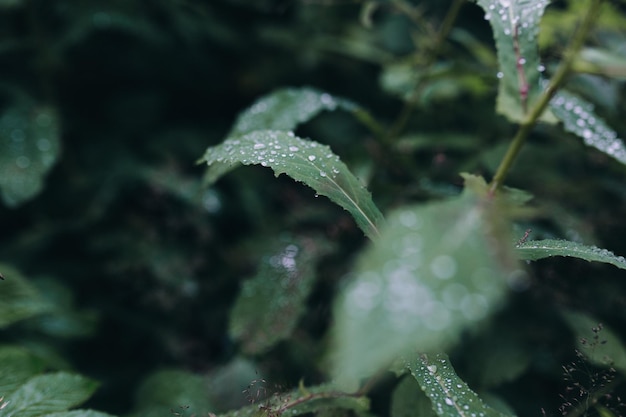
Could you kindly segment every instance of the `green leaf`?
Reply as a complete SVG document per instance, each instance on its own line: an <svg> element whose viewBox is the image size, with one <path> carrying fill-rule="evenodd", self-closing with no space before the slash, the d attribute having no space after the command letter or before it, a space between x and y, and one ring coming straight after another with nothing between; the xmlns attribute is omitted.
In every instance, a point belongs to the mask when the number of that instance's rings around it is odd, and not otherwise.
<svg viewBox="0 0 626 417"><path fill-rule="evenodd" d="M331 111L342 109L352 112L358 111L358 106L350 101L335 97L327 93L308 87L302 88L286 88L277 90L259 99L249 108L240 114L228 137L240 136L258 130L277 130L292 131L300 124L307 122L324 110Z"/></svg>
<svg viewBox="0 0 626 417"><path fill-rule="evenodd" d="M53 309L52 305L42 298L38 291L16 270L4 264L0 264L0 268L6 280L0 280L0 329L8 326L18 321L50 311Z"/></svg>
<svg viewBox="0 0 626 417"><path fill-rule="evenodd" d="M622 373L626 373L626 348L616 333L605 325L601 324L598 320L588 315L579 312L569 311L561 311L563 317L576 336L577 349L591 362L600 366L610 366L620 370Z"/></svg>
<svg viewBox="0 0 626 417"><path fill-rule="evenodd" d="M40 417L113 417L112 415L105 413L97 411L91 410L84 410L75 410L71 411L59 412L48 414L43 415Z"/></svg>
<svg viewBox="0 0 626 417"><path fill-rule="evenodd" d="M605 121L595 115L594 110L594 105L575 95L566 91L559 91L550 102L550 107L555 116L563 122L564 129L582 138L585 144L595 148L626 165L626 147L621 139L617 137L617 133L607 125Z"/></svg>
<svg viewBox="0 0 626 417"><path fill-rule="evenodd" d="M381 237L363 253L358 262L356 275L341 294L335 307L335 375L344 383L348 384L379 369L399 355L413 348L422 351L447 349L456 341L463 330L485 318L497 310L508 290L507 280L518 276L519 272L509 250L510 245L504 213L495 201L476 196L467 190L463 195L446 201L401 209L391 214L386 227L382 229Z"/></svg>
<svg viewBox="0 0 626 417"><path fill-rule="evenodd" d="M516 246L516 252L519 258L523 260L536 260L554 256L573 257L589 261L607 263L615 266L621 269L626 269L626 259L622 256L617 256L611 251L593 246L588 246L575 242L564 240L547 239L545 240L535 240L522 243Z"/></svg>
<svg viewBox="0 0 626 417"><path fill-rule="evenodd" d="M384 218L371 199L371 195L340 159L331 150L328 146L299 138L289 132L268 130L270 131L257 131L240 137L228 139L221 144L208 149L202 159L208 163L207 180L211 183L230 170L234 164L254 165L259 164L273 169L276 176L284 173L296 180L304 183L314 189L319 195L323 195L350 212L357 224L369 238L375 238L378 234L378 226Z"/></svg>
<svg viewBox="0 0 626 417"><path fill-rule="evenodd" d="M429 399L421 389L415 378L409 376L405 376L396 387L392 393L390 413L391 417L415 417L413 416L428 417L436 415L432 409L431 403Z"/></svg>
<svg viewBox="0 0 626 417"><path fill-rule="evenodd" d="M0 194L5 204L14 207L36 196L41 190L43 186L43 178L51 168L57 159L60 150L59 135L59 121L56 112L53 108L38 105L29 101L23 100L4 112L0 118Z"/></svg>
<svg viewBox="0 0 626 417"><path fill-rule="evenodd" d="M506 415L486 405L468 386L465 382L458 377L446 354L422 354L406 363L409 370L431 401L433 410L440 417L506 417Z"/></svg>
<svg viewBox="0 0 626 417"><path fill-rule="evenodd" d="M316 266L318 258L327 253L330 246L326 239L300 238L283 243L279 249L265 257L256 276L244 282L239 296L231 312L229 330L231 337L241 342L244 352L251 354L259 354L266 351L279 341L286 339L290 336L301 316L306 310L306 301L316 280Z"/></svg>
<svg viewBox="0 0 626 417"><path fill-rule="evenodd" d="M12 392L25 382L31 377L43 371L44 367L44 363L24 349L16 346L0 346L0 396L5 395Z"/></svg>
<svg viewBox="0 0 626 417"><path fill-rule="evenodd" d="M170 415L170 408L175 410L179 407L188 408L191 414L204 415L212 411L213 407L207 396L207 381L200 376L180 370L162 370L154 373L144 380L137 392L136 407L139 416L157 416Z"/></svg>
<svg viewBox="0 0 626 417"><path fill-rule="evenodd" d="M5 396L4 400L7 404L0 412L1 417L7 416L34 417L54 412L63 411L76 406L87 400L94 392L98 384L94 381L81 376L61 372L59 373L35 376L10 394Z"/></svg>
<svg viewBox="0 0 626 417"><path fill-rule="evenodd" d="M520 122L524 120L529 109L531 109L542 93L543 89L541 83L541 64L538 52L537 39L540 20L549 1L545 0L476 0L485 12L485 19L489 20L492 27L496 44L499 67L499 86L497 102L497 111L512 121ZM545 112L543 117L546 122L552 120Z"/></svg>

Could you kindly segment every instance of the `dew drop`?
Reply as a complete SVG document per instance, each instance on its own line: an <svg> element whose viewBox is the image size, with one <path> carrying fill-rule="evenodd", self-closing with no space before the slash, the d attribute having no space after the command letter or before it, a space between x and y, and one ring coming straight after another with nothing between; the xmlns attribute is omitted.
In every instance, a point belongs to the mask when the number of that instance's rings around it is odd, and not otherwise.
<svg viewBox="0 0 626 417"><path fill-rule="evenodd" d="M265 148L265 144L261 143L255 143L253 147L253 149L257 150Z"/></svg>
<svg viewBox="0 0 626 417"><path fill-rule="evenodd" d="M430 372L434 374L435 373L437 372L437 366L435 365L428 365L427 368Z"/></svg>
<svg viewBox="0 0 626 417"><path fill-rule="evenodd" d="M290 152L296 152L300 149L298 147L294 146L290 146L289 149Z"/></svg>
<svg viewBox="0 0 626 417"><path fill-rule="evenodd" d="M316 160L316 156L312 155L309 155L308 158L309 161L314 161Z"/></svg>
<svg viewBox="0 0 626 417"><path fill-rule="evenodd" d="M320 171L320 176L322 177L326 177L327 175L324 171Z"/></svg>
<svg viewBox="0 0 626 417"><path fill-rule="evenodd" d="M496 75L498 79L502 79L504 75L503 72L498 72Z"/></svg>

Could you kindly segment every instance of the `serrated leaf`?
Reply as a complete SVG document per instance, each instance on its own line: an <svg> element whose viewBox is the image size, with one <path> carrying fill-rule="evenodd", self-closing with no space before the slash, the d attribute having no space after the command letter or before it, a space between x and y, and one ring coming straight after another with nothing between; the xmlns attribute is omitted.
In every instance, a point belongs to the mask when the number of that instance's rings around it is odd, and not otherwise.
<svg viewBox="0 0 626 417"><path fill-rule="evenodd" d="M0 265L0 269L6 279L0 281L0 329L8 326L18 321L44 313L52 310L53 308L25 278L15 269L5 265Z"/></svg>
<svg viewBox="0 0 626 417"><path fill-rule="evenodd" d="M44 363L22 348L15 346L0 346L0 396L5 395L12 392L25 382L31 377L43 371L44 367Z"/></svg>
<svg viewBox="0 0 626 417"><path fill-rule="evenodd" d="M344 110L353 112L357 110L358 106L352 102L312 88L306 87L302 88L285 88L277 90L259 99L249 108L240 114L228 137L240 136L258 130L277 130L292 131L300 124L307 122L324 110L333 111L340 108Z"/></svg>
<svg viewBox="0 0 626 417"><path fill-rule="evenodd" d="M430 401L414 378L410 376L405 376L396 387L392 394L390 412L391 417L412 417L416 416L423 417L429 417L435 415Z"/></svg>
<svg viewBox="0 0 626 417"><path fill-rule="evenodd" d="M431 401L433 410L440 417L505 417L509 416L486 405L477 394L472 391L465 382L458 377L446 354L422 354L407 362L407 366L413 376Z"/></svg>
<svg viewBox="0 0 626 417"><path fill-rule="evenodd" d="M42 190L44 177L56 161L60 150L59 133L59 121L56 112L53 108L40 105L24 100L7 109L0 118L0 194L5 204L14 207L36 196Z"/></svg>
<svg viewBox="0 0 626 417"><path fill-rule="evenodd" d="M329 243L322 239L306 238L299 238L283 244L281 248L265 257L255 277L244 282L240 293L231 312L229 330L231 337L240 342L245 353L252 354L261 354L281 340L287 339L293 331L302 314L306 311L306 301L316 280L316 264L320 256L328 252Z"/></svg>
<svg viewBox="0 0 626 417"><path fill-rule="evenodd" d="M596 319L580 312L568 311L562 311L561 313L565 320L576 336L577 349L591 362L600 366L610 366L620 370L622 373L626 373L626 349L620 338L617 334L607 326L602 324Z"/></svg>
<svg viewBox="0 0 626 417"><path fill-rule="evenodd" d="M499 85L497 103L497 112L516 122L522 122L526 117L527 111L531 109L542 93L540 62L538 51L537 40L540 20L549 1L545 0L476 0L485 12L485 19L489 20L492 27L496 45L499 65ZM548 114L544 113L543 119L547 121L553 121Z"/></svg>
<svg viewBox="0 0 626 417"><path fill-rule="evenodd" d="M203 158L209 166L207 173L207 181L213 182L230 170L233 165L241 163L245 165L260 165L272 168L276 176L284 174L313 188L319 195L323 195L350 212L357 224L369 238L375 238L378 234L378 225L382 222L383 216L371 199L371 195L340 159L331 150L328 146L312 141L302 139L289 132L267 130L269 131L257 131L240 137L228 139L219 145L208 148Z"/></svg>
<svg viewBox="0 0 626 417"><path fill-rule="evenodd" d="M589 246L567 240L547 239L545 240L539 240L527 241L516 246L516 252L519 258L523 260L536 260L554 256L574 257L588 261L608 263L622 269L626 269L626 259L622 256L617 256L611 251L593 246Z"/></svg>
<svg viewBox="0 0 626 417"><path fill-rule="evenodd" d="M555 96L550 102L550 107L555 116L563 122L564 129L582 138L585 144L595 148L626 165L626 147L621 139L617 137L617 133L607 125L605 121L595 115L593 104L571 93L561 90Z"/></svg>
<svg viewBox="0 0 626 417"><path fill-rule="evenodd" d="M335 307L335 375L346 384L376 371L399 355L413 349L424 351L446 349L454 343L464 329L477 323L497 310L508 290L507 280L517 269L509 251L505 215L496 202L467 191L461 196L445 201L401 209L391 214L378 240L363 253L357 265L356 276L339 297Z"/></svg>
<svg viewBox="0 0 626 417"><path fill-rule="evenodd" d="M97 411L91 410L84 410L75 410L71 411L59 412L48 414L43 415L40 417L115 417L109 414Z"/></svg>
<svg viewBox="0 0 626 417"><path fill-rule="evenodd" d="M60 372L53 374L39 375L32 378L9 395L5 396L4 400L7 404L0 412L0 417L9 416L34 417L49 413L63 411L76 406L87 400L94 392L98 384L93 380L77 375Z"/></svg>

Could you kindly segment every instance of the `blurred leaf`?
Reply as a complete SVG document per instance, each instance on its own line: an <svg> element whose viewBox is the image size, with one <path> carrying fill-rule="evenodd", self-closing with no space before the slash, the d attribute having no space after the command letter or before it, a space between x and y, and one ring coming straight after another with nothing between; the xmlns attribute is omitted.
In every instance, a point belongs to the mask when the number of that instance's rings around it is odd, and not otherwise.
<svg viewBox="0 0 626 417"><path fill-rule="evenodd" d="M320 256L328 253L329 243L323 239L299 238L283 245L279 250L268 255L261 265L255 277L244 282L240 293L231 312L229 327L229 334L236 340L242 342L244 352L251 354L261 354L281 340L289 338L307 307L306 302L316 280L316 265Z"/></svg>
<svg viewBox="0 0 626 417"><path fill-rule="evenodd" d="M60 148L59 135L59 121L55 109L43 106L27 101L22 101L7 109L0 117L0 193L5 204L14 207L36 196L41 190L43 186L43 178L57 160Z"/></svg>
<svg viewBox="0 0 626 417"><path fill-rule="evenodd" d="M519 258L523 260L536 260L554 256L573 257L589 261L608 263L622 269L626 269L626 259L622 256L617 256L610 251L593 246L588 246L575 242L565 240L547 239L541 240L527 241L516 246L516 252Z"/></svg>
<svg viewBox="0 0 626 417"><path fill-rule="evenodd" d="M594 48L588 48L581 50L578 59L574 63L574 71L582 71L594 74L623 79L626 79L626 57L606 49Z"/></svg>
<svg viewBox="0 0 626 417"><path fill-rule="evenodd" d="M499 67L499 86L497 102L497 111L512 121L519 122L524 120L528 111L542 94L543 89L540 82L541 70L541 64L538 53L537 38L540 21L549 0L476 0L485 12L485 17L491 24L496 44ZM551 120L545 112L543 118L546 122Z"/></svg>
<svg viewBox="0 0 626 417"><path fill-rule="evenodd" d="M571 330L575 333L576 337L577 348L588 360L597 365L613 367L626 374L626 349L622 341L615 332L592 317L581 312L569 311L562 311L561 313Z"/></svg>
<svg viewBox="0 0 626 417"><path fill-rule="evenodd" d="M359 109L355 104L342 98L337 98L331 95L312 88L306 87L302 88L286 88L277 90L259 99L249 108L240 114L228 137L240 136L258 130L279 130L292 131L300 124L307 122L324 110L331 111L341 109L353 112Z"/></svg>
<svg viewBox="0 0 626 417"><path fill-rule="evenodd" d="M211 402L216 408L215 412L235 409L249 404L250 398L264 398L263 392L268 389L260 384L264 380L262 374L259 374L258 368L254 362L241 356L237 356L228 363L213 370L207 375L208 387L208 397ZM245 395L241 394L247 392Z"/></svg>
<svg viewBox="0 0 626 417"><path fill-rule="evenodd" d="M449 132L445 133L415 133L398 138L395 145L400 152L410 152L425 149L441 149L459 151L469 151L478 149L481 145L481 141L474 135L462 133Z"/></svg>
<svg viewBox="0 0 626 417"><path fill-rule="evenodd" d="M61 372L57 373L35 376L10 394L5 396L4 400L9 404L0 411L0 416L35 417L58 411L63 411L76 406L87 400L96 389L98 384L94 381L81 376Z"/></svg>
<svg viewBox="0 0 626 417"><path fill-rule="evenodd" d="M468 326L475 325L498 309L508 290L507 279L512 279L516 264L509 252L510 242L504 213L495 201L479 197L467 190L462 196L440 202L399 209L391 214L380 238L363 253L357 265L356 275L340 296L335 309L335 375L347 383L376 371L399 355L413 349L424 351L449 348Z"/></svg>
<svg viewBox="0 0 626 417"><path fill-rule="evenodd" d="M429 399L414 378L410 376L404 376L392 393L390 413L391 417L412 417L417 416L424 417L435 416Z"/></svg>
<svg viewBox="0 0 626 417"><path fill-rule="evenodd" d="M48 414L43 415L40 417L113 417L112 415L97 411L91 410L74 410L72 411L67 411Z"/></svg>
<svg viewBox="0 0 626 417"><path fill-rule="evenodd" d="M421 354L407 362L409 370L431 401L433 410L440 417L471 417L475 416L488 417L505 417L508 416L488 406L469 388L467 384L458 377L446 354Z"/></svg>
<svg viewBox="0 0 626 417"><path fill-rule="evenodd" d="M6 327L15 322L41 314L52 310L53 306L40 296L40 293L16 270L3 264L0 267L6 280L0 281L0 329Z"/></svg>
<svg viewBox="0 0 626 417"><path fill-rule="evenodd" d="M0 396L13 392L17 388L24 383L31 377L43 371L44 367L44 363L23 348L15 346L0 346Z"/></svg>
<svg viewBox="0 0 626 417"><path fill-rule="evenodd" d="M205 415L213 410L213 406L207 398L207 382L203 377L180 370L162 370L153 373L145 379L136 392L136 415L143 417L154 416L163 416L170 415L170 409L176 410L180 407L188 408L190 413L198 415Z"/></svg>
<svg viewBox="0 0 626 417"><path fill-rule="evenodd" d="M561 90L554 97L550 102L550 107L557 118L563 122L564 129L582 138L585 144L595 148L626 165L626 147L621 139L617 137L617 133L612 129L600 118L595 115L593 105L585 100L567 91Z"/></svg>
<svg viewBox="0 0 626 417"><path fill-rule="evenodd" d="M331 150L328 146L294 136L292 132L276 131L257 131L240 137L228 139L221 144L207 149L203 159L208 164L207 179L211 183L230 170L234 164L252 165L257 164L272 168L276 176L284 173L296 180L304 183L312 188L320 195L326 196L352 214L357 224L369 238L375 238L378 234L378 225L383 221L383 216L371 199L371 195L340 159Z"/></svg>

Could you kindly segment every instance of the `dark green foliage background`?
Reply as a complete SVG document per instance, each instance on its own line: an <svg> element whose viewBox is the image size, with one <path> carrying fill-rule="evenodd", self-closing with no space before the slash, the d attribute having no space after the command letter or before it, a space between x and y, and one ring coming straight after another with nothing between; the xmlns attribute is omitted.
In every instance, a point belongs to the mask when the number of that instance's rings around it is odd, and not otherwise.
<svg viewBox="0 0 626 417"><path fill-rule="evenodd" d="M167 367L207 374L237 357L240 348L227 336L228 316L243 279L252 276L267 249L286 236L319 234L335 243L318 266L318 279L295 336L252 361L277 392L291 389L303 377L308 384L323 382L329 373L325 366L326 333L334 290L365 241L349 215L309 189L260 167L240 168L209 189L202 186L203 168L194 164L208 146L221 143L239 112L261 95L280 87L309 85L353 100L387 123L402 110L402 101L379 86L380 71L402 56L414 56L418 67L446 10L445 1L419 1L429 27L415 28L403 14L382 9L374 14L374 28L366 29L360 23L358 2L287 0L123 0L26 0L7 7L0 0L0 111L8 108L19 94L57 107L61 117L62 151L39 196L14 209L0 204L0 261L16 267L48 296L68 308L73 318L52 325L44 320L28 320L1 331L0 343L24 344L40 354L51 369L71 369L103 384L86 406L114 414L132 411L138 386L150 373ZM457 26L471 33L492 55L492 65L476 59L475 51L454 40L446 44L437 62L455 67L448 84L429 84L406 129L429 140L414 148L409 141L396 148L378 142L346 113L325 113L297 131L299 135L327 143L359 177L372 178L369 188L383 211L403 203L433 200L458 192L461 170L491 177L514 128L495 113L496 65L490 28L476 4L464 4ZM490 326L475 330L451 357L460 374L475 390L494 388L522 415L557 414L565 386L560 366L575 360L573 336L556 311L565 306L589 312L626 338L626 281L623 272L610 266L557 258L532 264L530 288L518 294ZM569 237L626 255L626 169L554 126L540 126L524 150L508 182L535 194L539 215L519 228L533 227L533 237ZM576 74L569 84L597 105L596 109L622 137L626 134L624 78L613 80ZM500 349L523 364L508 375L496 374ZM374 412L387 414L390 382L381 384L374 396ZM552 43L544 49L547 65L558 61L559 46ZM557 2L547 10L568 15L564 2ZM601 44L612 32L595 32L593 42ZM453 81L469 72L471 88ZM564 27L554 37L564 37L573 28Z"/></svg>

